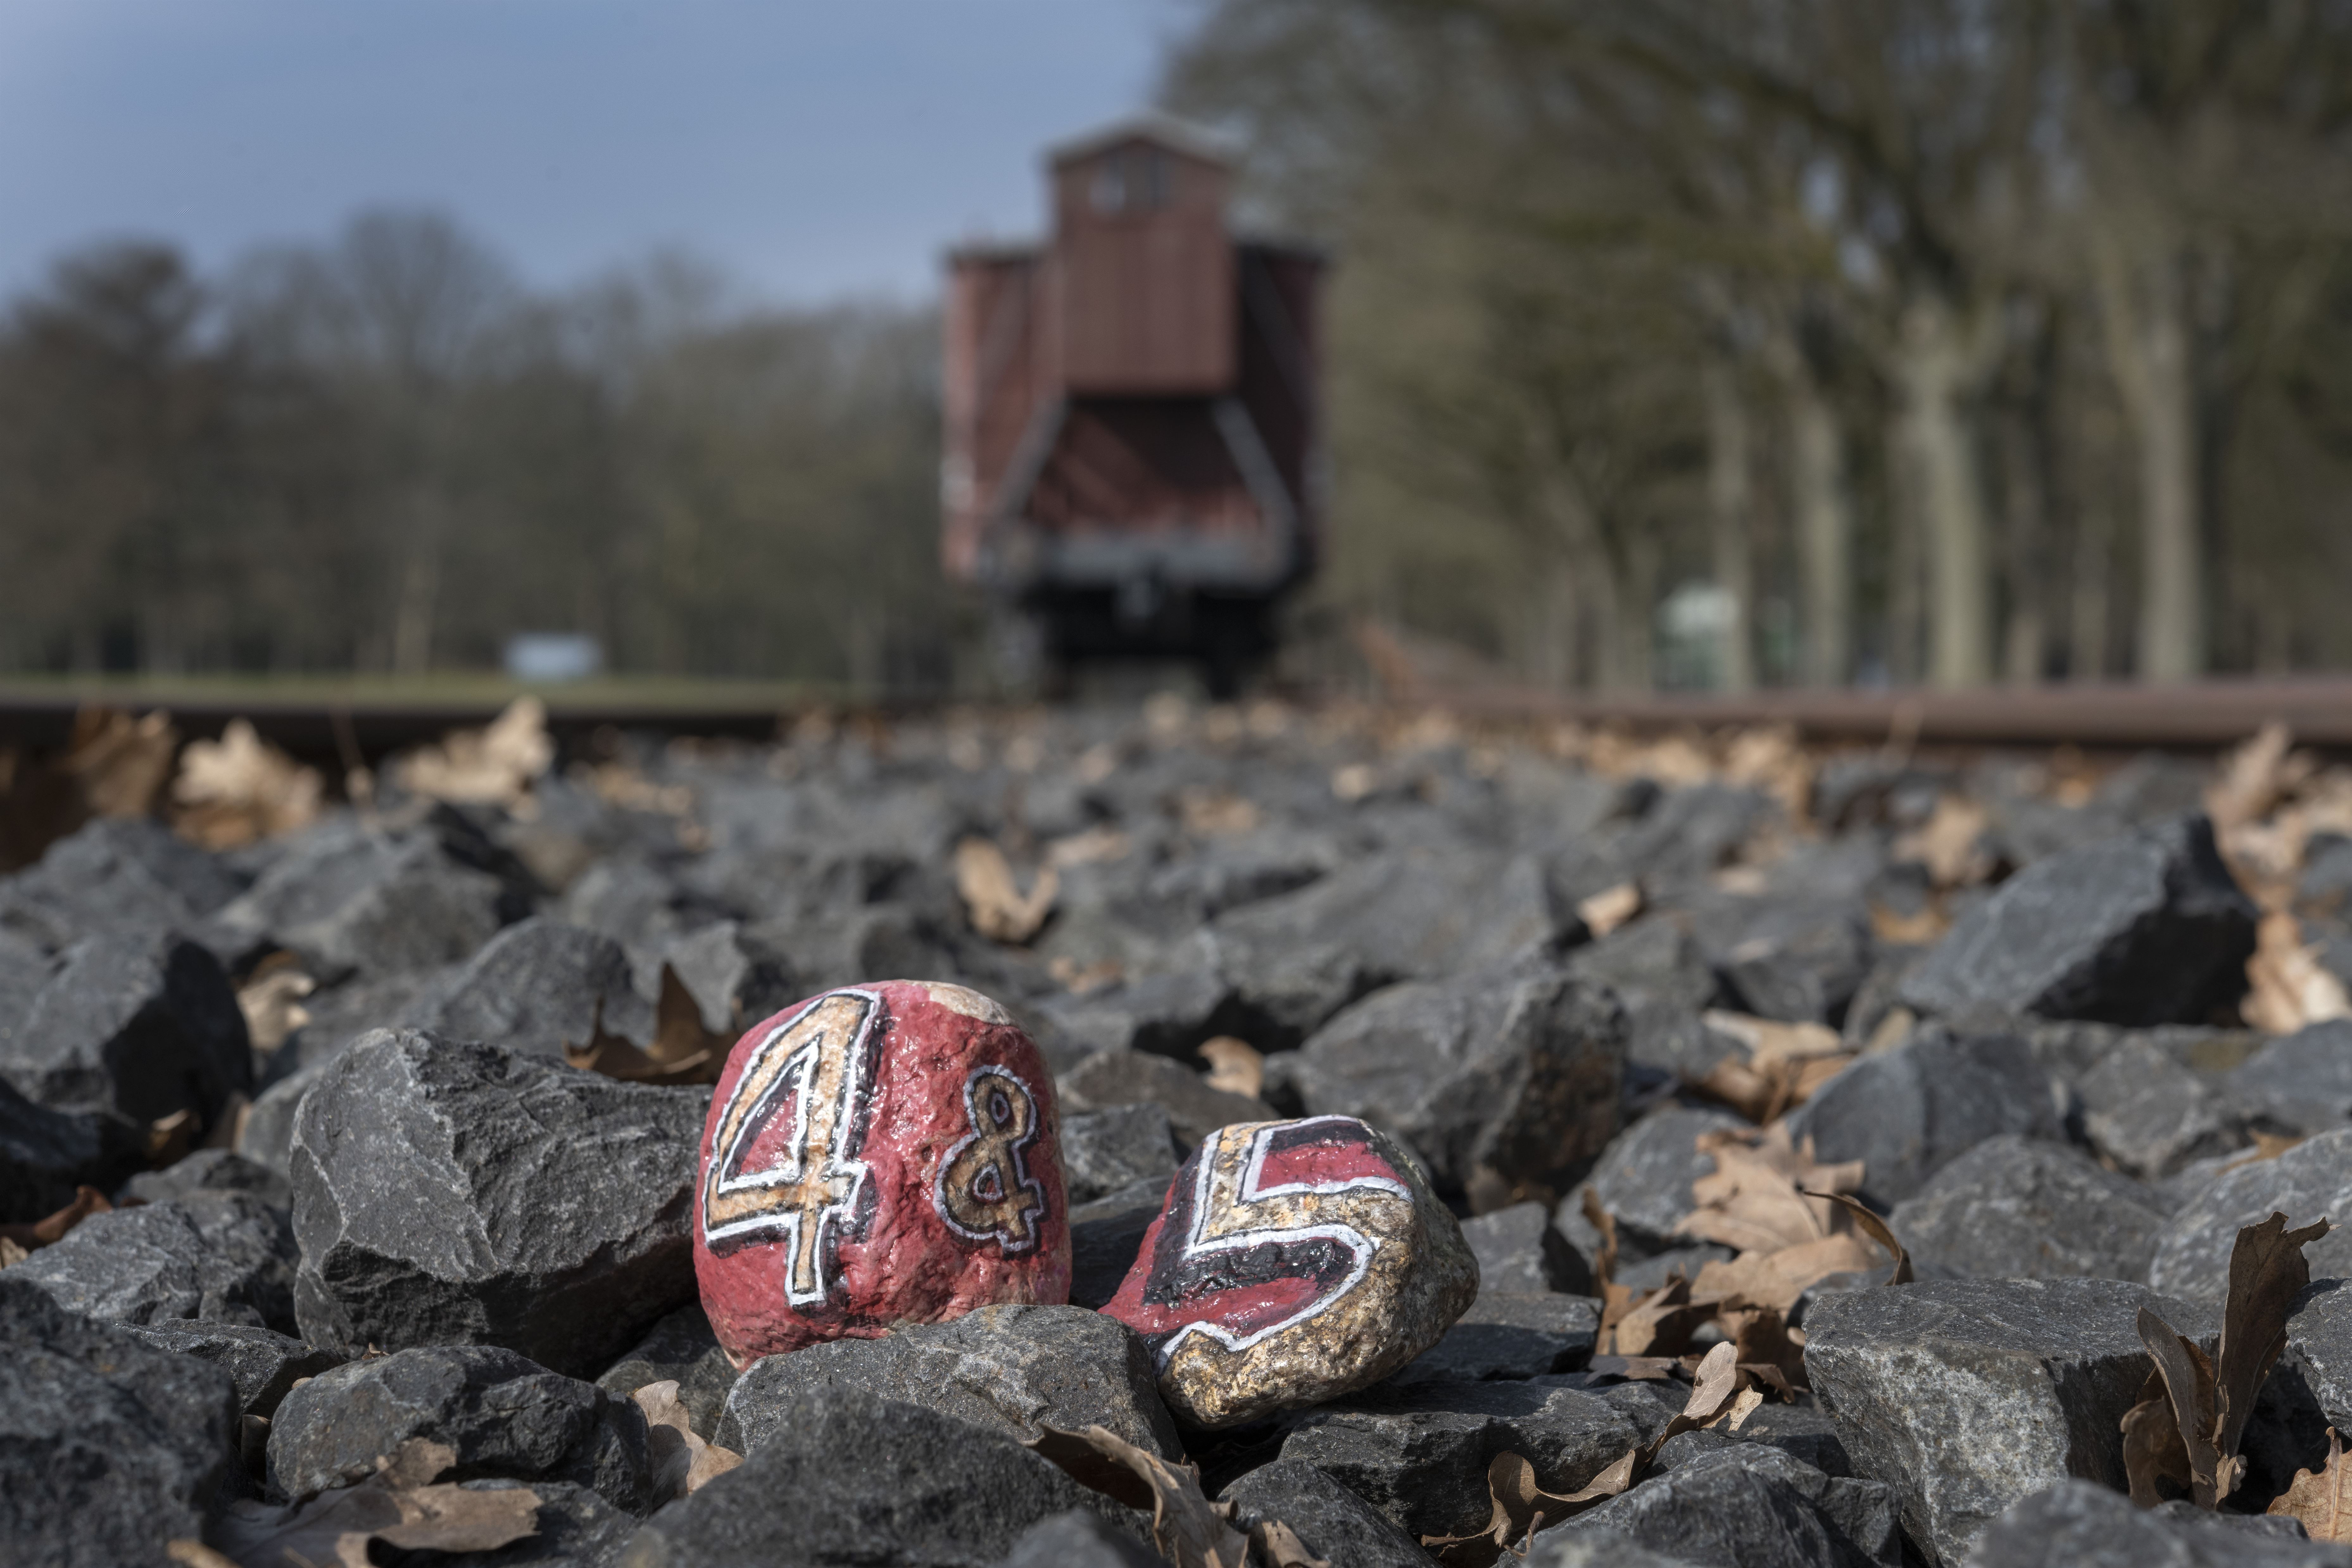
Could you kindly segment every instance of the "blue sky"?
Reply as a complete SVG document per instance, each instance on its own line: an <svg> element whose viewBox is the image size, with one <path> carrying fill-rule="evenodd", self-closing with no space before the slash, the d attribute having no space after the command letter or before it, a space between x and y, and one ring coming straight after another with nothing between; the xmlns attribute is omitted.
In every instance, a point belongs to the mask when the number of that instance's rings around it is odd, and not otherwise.
<svg viewBox="0 0 2352 1568"><path fill-rule="evenodd" d="M667 246L709 258L759 296L781 302L929 296L941 247L962 237L1034 232L1040 219L1039 147L1141 106L1150 95L1161 47L1192 15L1181 0L0 0L0 294L34 283L57 256L99 237L170 237L209 268L259 243L322 237L367 205L435 205L453 213L541 285L566 285Z"/></svg>

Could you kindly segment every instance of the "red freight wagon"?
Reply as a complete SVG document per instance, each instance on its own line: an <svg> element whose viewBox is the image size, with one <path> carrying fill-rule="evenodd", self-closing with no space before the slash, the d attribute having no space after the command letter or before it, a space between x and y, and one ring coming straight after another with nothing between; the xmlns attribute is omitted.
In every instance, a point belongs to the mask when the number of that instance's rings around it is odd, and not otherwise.
<svg viewBox="0 0 2352 1568"><path fill-rule="evenodd" d="M1178 657L1200 660L1213 690L1226 695L1273 644L1273 608L1314 562L1323 487L1316 304L1324 261L1311 250L1234 238L1226 226L1231 163L1202 132L1158 116L1121 124L1050 153L1054 232L1043 247L964 248L951 254L944 330L943 558L950 575L983 585L1032 617L1056 668L1108 656Z"/></svg>

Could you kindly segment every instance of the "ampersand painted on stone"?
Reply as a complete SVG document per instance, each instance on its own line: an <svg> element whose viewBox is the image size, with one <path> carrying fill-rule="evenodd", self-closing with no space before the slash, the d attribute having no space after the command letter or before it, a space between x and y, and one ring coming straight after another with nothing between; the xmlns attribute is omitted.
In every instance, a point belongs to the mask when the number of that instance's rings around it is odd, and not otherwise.
<svg viewBox="0 0 2352 1568"><path fill-rule="evenodd" d="M993 1240L1006 1256L1026 1252L1036 1245L1046 1200L1042 1185L1027 1170L1024 1151L1034 1142L1040 1126L1035 1096L1017 1076L1001 1066L982 1066L969 1074L963 1093L971 1133L950 1149L941 1163L934 1194L939 1211L950 1231L974 1243Z"/></svg>
<svg viewBox="0 0 2352 1568"><path fill-rule="evenodd" d="M1205 1337L1235 1352L1333 1309L1361 1283L1381 1243L1366 1230L1389 1229L1412 1213L1412 1189L1375 1147L1366 1124L1349 1117L1323 1116L1286 1122L1237 1124L1213 1135L1177 1174L1139 1300L1129 1299L1129 1282L1109 1310L1139 1331L1162 1370L1188 1338Z"/></svg>
<svg viewBox="0 0 2352 1568"><path fill-rule="evenodd" d="M868 1166L857 1157L865 1141L870 1077L869 1044L883 1009L871 991L844 990L820 996L770 1033L747 1061L719 1121L699 1205L704 1241L713 1254L723 1256L749 1245L780 1243L787 1248L786 1295L795 1307L824 1301L835 1284L834 1247L862 1229L867 1191Z"/></svg>

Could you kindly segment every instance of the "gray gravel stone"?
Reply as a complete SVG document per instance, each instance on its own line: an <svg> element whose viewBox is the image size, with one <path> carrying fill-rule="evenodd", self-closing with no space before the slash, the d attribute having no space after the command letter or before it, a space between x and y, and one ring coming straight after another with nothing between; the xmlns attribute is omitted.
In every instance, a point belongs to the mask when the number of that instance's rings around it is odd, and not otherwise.
<svg viewBox="0 0 2352 1568"><path fill-rule="evenodd" d="M192 1356L225 1368L235 1380L242 1414L268 1418L297 1380L316 1375L342 1363L343 1358L265 1327L184 1319L160 1319L142 1323L121 1325L123 1331L155 1349Z"/></svg>
<svg viewBox="0 0 2352 1568"><path fill-rule="evenodd" d="M0 930L52 953L89 935L189 929L238 894L244 881L218 858L179 838L161 822L142 818L99 818L52 844L36 865L0 880Z"/></svg>
<svg viewBox="0 0 2352 1568"><path fill-rule="evenodd" d="M295 1293L303 1338L339 1350L445 1343L499 1343L565 1373L593 1374L695 1291L690 1248L690 1202L708 1090L628 1085L490 1047L456 1042L417 1031L381 1031L334 1060L300 1100L289 1161L302 1260Z"/></svg>
<svg viewBox="0 0 2352 1568"><path fill-rule="evenodd" d="M1283 1048L1301 1040L1350 1002L1386 984L1467 973L1549 950L1570 931L1574 917L1556 906L1535 859L1475 850L1456 842L1445 847L1419 847L1363 857L1298 890L1228 910L1207 927L1223 975L1255 1026L1248 1036L1264 1047Z"/></svg>
<svg viewBox="0 0 2352 1568"><path fill-rule="evenodd" d="M466 959L499 929L502 886L497 878L452 859L431 832L373 830L351 818L338 818L302 837L257 878L251 888L215 914L205 927L206 941L231 961L278 947L293 952L315 980L331 982L354 973L383 974L435 968Z"/></svg>
<svg viewBox="0 0 2352 1568"><path fill-rule="evenodd" d="M2336 1279L2315 1279L2296 1302L2288 1322L2285 1361L2300 1371L2305 1386L2327 1424L2341 1431L2352 1430L2352 1281Z"/></svg>
<svg viewBox="0 0 2352 1568"><path fill-rule="evenodd" d="M2217 1308L2226 1297L2229 1258L2241 1227L2260 1223L2274 1211L2287 1214L2290 1226L2298 1228L2319 1217L2352 1221L2352 1128L2313 1137L2272 1160L2252 1160L2216 1175L2179 1208L2160 1235L2147 1277L2153 1289ZM2314 1278L2352 1277L2352 1226L2340 1225L2304 1249Z"/></svg>
<svg viewBox="0 0 2352 1568"><path fill-rule="evenodd" d="M878 1338L835 1340L754 1362L730 1392L715 1440L741 1453L766 1442L803 1396L817 1390L847 1387L914 1405L1032 1441L1045 1425L1074 1431L1099 1424L1131 1443L1173 1459L1183 1452L1173 1424L1158 1393L1151 1359L1139 1339L1115 1319L1076 1306L988 1306L946 1322L909 1325Z"/></svg>
<svg viewBox="0 0 2352 1568"><path fill-rule="evenodd" d="M203 1149L191 1152L165 1169L138 1173L122 1184L117 1198L153 1204L208 1192L243 1192L281 1209L290 1205L290 1190L282 1174L226 1149Z"/></svg>
<svg viewBox="0 0 2352 1568"><path fill-rule="evenodd" d="M2199 1335L2219 1326L2195 1308L2117 1279L2065 1279L2042 1280L1946 1280L1826 1297L1808 1310L1805 1363L1814 1393L1834 1418L1854 1471L1893 1489L1906 1532L1934 1563L1958 1564L1984 1527L2018 1499L2055 1479L2079 1475L2123 1488L2120 1418L2134 1402L2151 1364L2136 1331L2137 1312L2147 1305L2185 1333Z"/></svg>
<svg viewBox="0 0 2352 1568"><path fill-rule="evenodd" d="M1048 1518L1025 1531L996 1568L1164 1568L1165 1559L1095 1514L1076 1510Z"/></svg>
<svg viewBox="0 0 2352 1568"><path fill-rule="evenodd" d="M10 1562L65 1568L118 1568L128 1563L162 1563L168 1541L200 1537L205 1516L247 1487L237 1458L238 1399L229 1373L192 1357L156 1351L125 1331L73 1317L12 1268L0 1275L0 1539Z"/></svg>
<svg viewBox="0 0 2352 1568"><path fill-rule="evenodd" d="M243 1192L213 1192L91 1215L56 1244L37 1250L11 1272L47 1291L66 1310L97 1320L123 1323L184 1318L252 1324L288 1332L295 1327L293 1299L296 1250L286 1212Z"/></svg>
<svg viewBox="0 0 2352 1568"><path fill-rule="evenodd" d="M1715 1110L1674 1107L1655 1112L1620 1133L1597 1160L1588 1179L1603 1209L1615 1219L1622 1243L1647 1252L1675 1246L1675 1226L1694 1209L1690 1183L1714 1171L1714 1157L1696 1152L1696 1137L1710 1131L1748 1127L1743 1119ZM1557 1207L1556 1223L1572 1238L1584 1225L1580 1196L1572 1193Z"/></svg>
<svg viewBox="0 0 2352 1568"><path fill-rule="evenodd" d="M289 1166L295 1116L301 1096L323 1076L329 1062L323 1061L272 1083L255 1100L237 1138L236 1152L253 1163L283 1174Z"/></svg>
<svg viewBox="0 0 2352 1568"><path fill-rule="evenodd" d="M16 1030L0 1046L0 1077L26 1098L55 1110L110 1115L141 1129L178 1110L190 1110L209 1129L230 1094L250 1092L253 1063L245 1021L227 976L212 954L194 942L167 932L149 930L90 936L67 948Z"/></svg>
<svg viewBox="0 0 2352 1568"><path fill-rule="evenodd" d="M1168 1112L1159 1104L1143 1103L1091 1111L1073 1111L1064 1116L1057 1128L1068 1201L1075 1207L1138 1183L1156 1179L1163 1184L1173 1175L1178 1163Z"/></svg>
<svg viewBox="0 0 2352 1568"><path fill-rule="evenodd" d="M1402 1136L1423 1157L1441 1192L1559 1187L1580 1179L1617 1131L1623 1058L1624 1019L1611 993L1558 972L1479 973L1454 980L1394 985L1349 1007L1306 1041L1288 1074L1308 1113L1351 1115Z"/></svg>
<svg viewBox="0 0 2352 1568"><path fill-rule="evenodd" d="M678 1397L696 1433L709 1439L716 1431L729 1394L740 1374L717 1341L699 1301L682 1306L658 1321L641 1342L606 1370L596 1380L599 1386L626 1396L656 1382L675 1381L679 1384Z"/></svg>
<svg viewBox="0 0 2352 1568"><path fill-rule="evenodd" d="M501 931L437 988L410 1006L402 1024L457 1039L487 1043L530 1055L562 1058L564 1045L584 1046L600 1022L604 1032L645 1044L652 1039L653 1006L633 987L628 959L620 945L603 934L536 917Z"/></svg>
<svg viewBox="0 0 2352 1568"><path fill-rule="evenodd" d="M1968 1561L1972 1568L2352 1568L2352 1546L2320 1543L2263 1528L2289 1521L2185 1511L2140 1510L2124 1494L2084 1479L2063 1479L2020 1500L1985 1528Z"/></svg>
<svg viewBox="0 0 2352 1568"><path fill-rule="evenodd" d="M2137 1280L2142 1278L2167 1217L2147 1188L2105 1169L2070 1146L2006 1134L1987 1140L1938 1172L1915 1196L1895 1207L1890 1221L1924 1279L1948 1276L2002 1279L2088 1276Z"/></svg>
<svg viewBox="0 0 2352 1568"><path fill-rule="evenodd" d="M2086 1017L2121 1024L2198 1023L2243 991L2243 963L2252 952L2255 910L2219 858L2209 821L2194 814L2040 859L2002 884L1986 901L1961 918L1905 984L1904 1001L1923 1013L1953 1013L1979 1005L2054 1017Z"/></svg>
<svg viewBox="0 0 2352 1568"><path fill-rule="evenodd" d="M1555 1292L1512 1292L1485 1289L1436 1344L1384 1381L1383 1386L1399 1387L1413 1383L1472 1381L1498 1378L1522 1379L1577 1370L1589 1360L1596 1342L1601 1303L1590 1297Z"/></svg>
<svg viewBox="0 0 2352 1568"><path fill-rule="evenodd" d="M1670 919L1637 920L1594 943L1574 950L1564 962L1570 974L1608 985L1618 996L1627 1019L1627 1062L1678 1078L1701 1079L1727 1050L1724 1044L1705 1028L1700 1016L1716 1000L1719 982L1695 942Z"/></svg>
<svg viewBox="0 0 2352 1568"><path fill-rule="evenodd" d="M1282 1447L1280 1458L1315 1465L1414 1538L1482 1529L1490 1515L1485 1472L1497 1453L1517 1452L1532 1463L1539 1485L1557 1493L1578 1489L1641 1439L1635 1422L1607 1399L1549 1377L1520 1381L1431 1383L1360 1394L1302 1413Z"/></svg>
<svg viewBox="0 0 2352 1568"><path fill-rule="evenodd" d="M1276 1113L1259 1099L1210 1087L1205 1075L1167 1058L1133 1051L1098 1051L1062 1076L1057 1085L1061 1104L1071 1111L1101 1111L1118 1107L1155 1105L1162 1109L1175 1138L1190 1148L1219 1128L1236 1122L1276 1120Z"/></svg>
<svg viewBox="0 0 2352 1568"><path fill-rule="evenodd" d="M2128 1173L2152 1181L2168 1176L2197 1161L2242 1147L2249 1141L2240 1106L2212 1076L2191 1070L2149 1040L2134 1037L2119 1043L2074 1082L2084 1132L2093 1148Z"/></svg>
<svg viewBox="0 0 2352 1568"><path fill-rule="evenodd" d="M1002 1432L852 1389L837 1388L807 1394L739 1467L654 1515L621 1552L620 1568L761 1568L781 1563L814 1568L984 1568L1006 1556L1025 1531L1053 1516L1078 1509L1131 1531L1138 1524L1129 1511L1091 1491Z"/></svg>
<svg viewBox="0 0 2352 1568"><path fill-rule="evenodd" d="M1431 1559L1412 1537L1314 1465L1286 1458L1257 1468L1225 1487L1219 1500L1235 1505L1235 1525L1245 1531L1265 1521L1278 1521L1290 1527L1311 1555L1350 1568L1426 1568Z"/></svg>
<svg viewBox="0 0 2352 1568"><path fill-rule="evenodd" d="M2316 1024L2266 1043L2229 1078L2230 1089L2248 1110L2294 1133L2310 1134L2337 1130L2352 1121L2352 1019L2337 1019Z"/></svg>
<svg viewBox="0 0 2352 1568"><path fill-rule="evenodd" d="M2007 1034L1958 1034L1937 1025L1921 1028L1893 1050L1864 1057L1832 1079L1789 1118L1796 1140L1811 1137L1822 1163L1864 1162L1864 1192L1883 1208L1918 1192L1938 1170L1986 1139L2007 1133L2056 1141L2063 1135L2050 1081L2021 1039Z"/></svg>
<svg viewBox="0 0 2352 1568"><path fill-rule="evenodd" d="M101 1114L58 1112L34 1103L0 1080L0 1223L26 1223L37 1220L72 1202L77 1187L85 1184L109 1192L144 1161L143 1139L130 1125Z"/></svg>
<svg viewBox="0 0 2352 1568"><path fill-rule="evenodd" d="M1589 1265L1553 1225L1548 1205L1530 1200L1463 1221L1462 1232L1478 1263L1481 1294L1495 1291L1512 1293L1556 1291L1580 1295L1591 1291L1593 1283Z"/></svg>
<svg viewBox="0 0 2352 1568"><path fill-rule="evenodd" d="M496 1347L452 1345L406 1351L332 1367L286 1395L271 1423L267 1450L272 1493L294 1500L373 1475L377 1460L413 1437L448 1445L457 1462L442 1479L560 1479L590 1488L616 1507L639 1514L654 1503L646 1423L638 1408L625 1397L550 1371L526 1358Z"/></svg>
<svg viewBox="0 0 2352 1568"><path fill-rule="evenodd" d="M1649 1549L1716 1568L1899 1568L1905 1559L1895 1505L1887 1487L1870 1480L1832 1478L1770 1445L1735 1443L1693 1455L1673 1468L1538 1536L1620 1535Z"/></svg>
<svg viewBox="0 0 2352 1568"><path fill-rule="evenodd" d="M1689 1559L1663 1554L1611 1530L1590 1528L1575 1532L1556 1529L1539 1533L1517 1568L1698 1568Z"/></svg>

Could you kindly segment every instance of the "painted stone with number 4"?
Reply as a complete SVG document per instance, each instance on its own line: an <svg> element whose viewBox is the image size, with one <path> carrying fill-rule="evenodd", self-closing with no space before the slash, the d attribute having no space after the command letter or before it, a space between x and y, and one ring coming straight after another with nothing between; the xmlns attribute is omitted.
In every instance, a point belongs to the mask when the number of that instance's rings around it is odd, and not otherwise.
<svg viewBox="0 0 2352 1568"><path fill-rule="evenodd" d="M1137 1331L1154 1357L1162 1398L1179 1417L1202 1427L1228 1426L1270 1412L1323 1402L1376 1383L1435 1343L1476 1299L1479 1268L1456 1221L1391 1139L1358 1119L1328 1114L1295 1121L1233 1124L1212 1133L1181 1166L1129 1274L1104 1311Z"/></svg>
<svg viewBox="0 0 2352 1568"><path fill-rule="evenodd" d="M813 997L754 1026L736 1044L713 1096L704 1132L696 1199L695 1257L702 1300L717 1338L736 1365L840 1337L877 1337L897 1324L942 1321L994 1302L1062 1304L1068 1297L1070 1243L1051 1078L1034 1044L992 999L958 985L894 980L844 987Z"/></svg>

